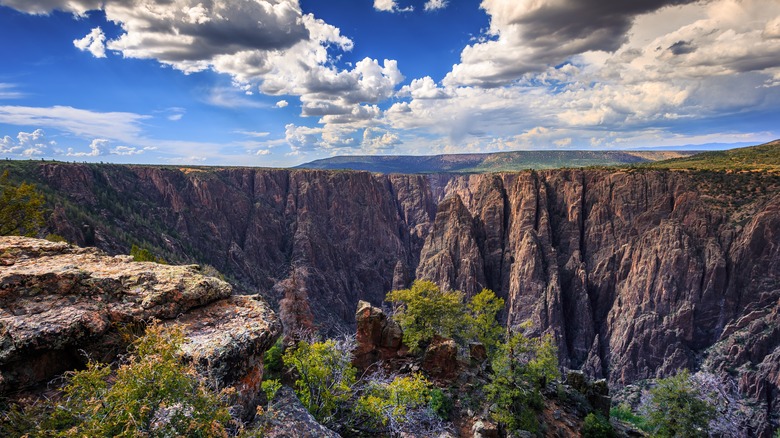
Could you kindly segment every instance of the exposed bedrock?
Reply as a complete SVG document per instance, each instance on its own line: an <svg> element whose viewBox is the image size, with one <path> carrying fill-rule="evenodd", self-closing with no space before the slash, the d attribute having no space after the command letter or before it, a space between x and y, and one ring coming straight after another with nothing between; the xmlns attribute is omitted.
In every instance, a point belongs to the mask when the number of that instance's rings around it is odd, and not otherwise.
<svg viewBox="0 0 780 438"><path fill-rule="evenodd" d="M172 266L131 261L129 256L109 256L94 248L81 248L62 243L19 237L0 237L0 393L43 384L62 372L82 367L88 359L107 361L126 351L127 341L120 331L123 327L139 329L152 320L182 326L185 336L184 355L209 382L219 388L235 387L240 405L251 410L259 393L263 373L262 356L281 333L281 326L276 316L259 296L235 296L229 283L202 274L196 266Z"/></svg>

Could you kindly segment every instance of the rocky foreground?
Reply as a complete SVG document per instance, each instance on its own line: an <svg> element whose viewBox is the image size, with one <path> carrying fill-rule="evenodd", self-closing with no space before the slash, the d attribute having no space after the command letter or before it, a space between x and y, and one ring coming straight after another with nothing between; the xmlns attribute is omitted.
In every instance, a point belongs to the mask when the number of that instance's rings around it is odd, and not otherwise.
<svg viewBox="0 0 780 438"><path fill-rule="evenodd" d="M152 320L181 325L188 339L184 347L185 358L194 362L200 373L217 388L236 388L241 407L252 409L258 395L263 373L262 356L280 334L281 326L274 312L257 296L236 296L227 282L201 274L197 266L174 266L133 262L129 256L109 256L94 248L81 248L62 243L19 237L0 237L0 393L5 394L42 385L64 371L83 367L88 359L107 362L124 352L128 341L121 332L140 332L145 324Z"/></svg>

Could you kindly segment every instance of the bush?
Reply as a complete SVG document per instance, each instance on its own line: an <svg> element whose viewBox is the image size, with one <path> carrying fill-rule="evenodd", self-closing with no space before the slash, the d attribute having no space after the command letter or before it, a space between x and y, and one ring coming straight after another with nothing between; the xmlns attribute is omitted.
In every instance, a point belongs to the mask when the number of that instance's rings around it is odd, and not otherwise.
<svg viewBox="0 0 780 438"><path fill-rule="evenodd" d="M550 335L535 339L527 338L521 333L516 333L505 343L500 345L492 362L491 382L486 385L486 392L491 406L491 416L495 421L505 424L509 430L523 429L533 432L539 428L534 412L542 407L541 389L549 382L559 377L556 348Z"/></svg>
<svg viewBox="0 0 780 438"><path fill-rule="evenodd" d="M422 407L427 407L430 397L430 384L421 374L414 374L413 376L397 377L388 383L377 381L369 382L362 395L356 403L356 409L359 414L365 416L369 427L380 429L389 427L392 431L402 429L404 423L408 422L407 414L412 410Z"/></svg>
<svg viewBox="0 0 780 438"><path fill-rule="evenodd" d="M14 235L35 236L44 224L44 199L42 194L37 191L34 185L23 182L17 186L8 182L9 173L6 169L0 177L0 235Z"/></svg>
<svg viewBox="0 0 780 438"><path fill-rule="evenodd" d="M222 397L210 391L199 379L192 365L181 364L179 351L184 338L180 328L168 329L155 324L149 326L145 335L134 342L132 354L127 362L121 365L114 374L109 365L90 362L85 370L68 373L61 400L52 406L34 406L24 415L29 419L34 419L26 432L33 436L54 436L71 437L94 436L170 436L217 437L226 436L232 421L227 405Z"/></svg>
<svg viewBox="0 0 780 438"><path fill-rule="evenodd" d="M333 340L328 340L324 342L309 343L302 341L292 348L288 349L283 358L285 365L294 370L297 377L294 383L295 391L303 404L312 415L321 423L327 425L333 424L336 420L338 411L342 410L353 395L353 387L356 381L356 370L351 364L350 348L340 344Z"/></svg>
<svg viewBox="0 0 780 438"><path fill-rule="evenodd" d="M448 420L451 414L453 407L453 399L446 393L438 388L433 388L430 393L430 399L429 406L439 417L445 420Z"/></svg>
<svg viewBox="0 0 780 438"><path fill-rule="evenodd" d="M480 293L474 296L468 304L469 315L467 315L467 323L470 337L475 340L481 343L485 346L489 358L493 357L501 341L505 329L500 325L497 318L498 314L504 307L504 300L497 297L493 291L488 289L483 289Z"/></svg>
<svg viewBox="0 0 780 438"><path fill-rule="evenodd" d="M137 245L133 244L131 248L130 254L135 262L151 262L163 264L168 264L165 260L156 256L149 250L145 248L138 247Z"/></svg>
<svg viewBox="0 0 780 438"><path fill-rule="evenodd" d="M654 435L660 437L704 437L708 436L710 421L716 416L716 411L713 405L704 399L703 394L691 383L690 374L686 369L675 376L659 380L656 387L650 390L650 397L647 408L648 412L648 423Z"/></svg>
<svg viewBox="0 0 780 438"><path fill-rule="evenodd" d="M280 338L270 349L265 352L263 361L264 363L264 370L268 378L278 378L283 370L283 346Z"/></svg>
<svg viewBox="0 0 780 438"><path fill-rule="evenodd" d="M618 406L610 408L610 416L618 420L629 423L644 431L649 431L650 429L647 423L647 419L644 417L632 411L632 410L627 404L622 404Z"/></svg>
<svg viewBox="0 0 780 438"><path fill-rule="evenodd" d="M484 289L466 304L463 303L463 293L456 291L441 291L437 285L429 281L416 280L410 289L398 290L388 293L386 299L395 305L393 318L402 328L405 343L412 352L419 352L437 335L447 338L455 339L463 347L467 341L477 341L485 346L489 357L493 356L503 336L504 330L497 320L498 313L504 308L504 300L496 297L493 291Z"/></svg>
<svg viewBox="0 0 780 438"><path fill-rule="evenodd" d="M66 243L67 241L63 236L56 234L50 233L45 236L45 240L52 242L59 243Z"/></svg>
<svg viewBox="0 0 780 438"><path fill-rule="evenodd" d="M455 291L444 292L435 284L429 281L416 280L410 289L396 290L389 293L385 299L397 305L392 319L397 320L403 331L403 342L414 352L418 352L437 334L444 337L452 338L459 334L465 320L466 312L462 301L463 297L462 293Z"/></svg>
<svg viewBox="0 0 780 438"><path fill-rule="evenodd" d="M589 413L585 418L582 429L582 438L614 438L616 435L614 430L609 421L603 415L596 413Z"/></svg>

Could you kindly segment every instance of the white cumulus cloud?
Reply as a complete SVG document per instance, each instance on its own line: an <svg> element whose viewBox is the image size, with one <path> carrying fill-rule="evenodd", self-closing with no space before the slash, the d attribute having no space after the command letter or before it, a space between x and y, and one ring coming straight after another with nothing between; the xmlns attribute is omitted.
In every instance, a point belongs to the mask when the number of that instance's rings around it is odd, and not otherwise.
<svg viewBox="0 0 780 438"><path fill-rule="evenodd" d="M80 51L89 51L94 57L101 58L106 58L105 47L105 42L106 38L100 26L92 29L90 33L81 39L74 40L73 43Z"/></svg>
<svg viewBox="0 0 780 438"><path fill-rule="evenodd" d="M46 132L42 129L36 129L31 132L19 131L15 138L7 135L0 138L0 153L5 154L27 157L37 157L52 152L52 147L57 143L47 139Z"/></svg>
<svg viewBox="0 0 780 438"><path fill-rule="evenodd" d="M69 148L66 155L72 157L96 157L105 155L108 152L109 140L105 139L95 139L90 143L88 152L76 152L73 148Z"/></svg>
<svg viewBox="0 0 780 438"><path fill-rule="evenodd" d="M365 151L372 152L389 151L401 143L400 139L397 134L377 128L366 128L363 133L362 146Z"/></svg>
<svg viewBox="0 0 780 438"><path fill-rule="evenodd" d="M432 11L445 8L448 4L448 0L428 0L424 5L424 10L427 11Z"/></svg>
<svg viewBox="0 0 780 438"><path fill-rule="evenodd" d="M410 12L414 10L413 6L409 6L404 8L399 8L397 0L374 0L374 9L385 12Z"/></svg>

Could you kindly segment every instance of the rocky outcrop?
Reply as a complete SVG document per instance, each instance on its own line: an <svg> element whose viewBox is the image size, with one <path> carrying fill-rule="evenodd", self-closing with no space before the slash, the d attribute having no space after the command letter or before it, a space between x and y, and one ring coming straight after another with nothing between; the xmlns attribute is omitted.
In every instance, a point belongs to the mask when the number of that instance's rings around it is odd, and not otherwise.
<svg viewBox="0 0 780 438"><path fill-rule="evenodd" d="M609 395L609 389L605 380L602 379L594 381L589 380L582 372L576 371L568 371L566 375L564 383L576 391L586 399L589 405L590 409L601 414L606 418L610 417L611 398Z"/></svg>
<svg viewBox="0 0 780 438"><path fill-rule="evenodd" d="M263 429L263 436L269 438L339 438L340 435L317 422L315 418L311 415L301 403L291 388L285 386L278 391L275 401L275 408L269 413L270 419L268 423Z"/></svg>
<svg viewBox="0 0 780 438"><path fill-rule="evenodd" d="M236 388L241 406L251 407L258 393L262 372L262 356L280 334L281 327L275 315L258 296L232 296L232 287L226 282L201 274L196 266L177 266L132 262L129 256L108 256L94 248L78 248L67 244L20 237L0 237L0 364L2 391L25 388L47 381L59 373L83 366L88 357L106 362L125 350L126 341L119 333L121 327L138 328L155 318L166 324L180 324L188 340L184 347L185 359L193 361L208 382L218 388Z"/></svg>
<svg viewBox="0 0 780 438"><path fill-rule="evenodd" d="M445 338L435 335L423 354L421 368L425 371L427 375L435 379L451 379L457 374L458 368L458 351L457 346L454 340Z"/></svg>
<svg viewBox="0 0 780 438"><path fill-rule="evenodd" d="M259 296L248 296L232 296L189 311L166 323L183 326L187 339L182 349L185 359L194 362L197 371L215 388L234 388L236 392L236 404L246 410L240 414L247 415L253 414L252 408L257 404L263 378L263 355L275 342L281 331L281 326L276 316Z"/></svg>
<svg viewBox="0 0 780 438"><path fill-rule="evenodd" d="M366 369L379 362L397 358L403 347L402 343L403 333L398 323L387 317L385 313L379 308L372 306L368 302L360 301L356 313L357 330L356 335L356 348L353 354L353 365L362 370Z"/></svg>

